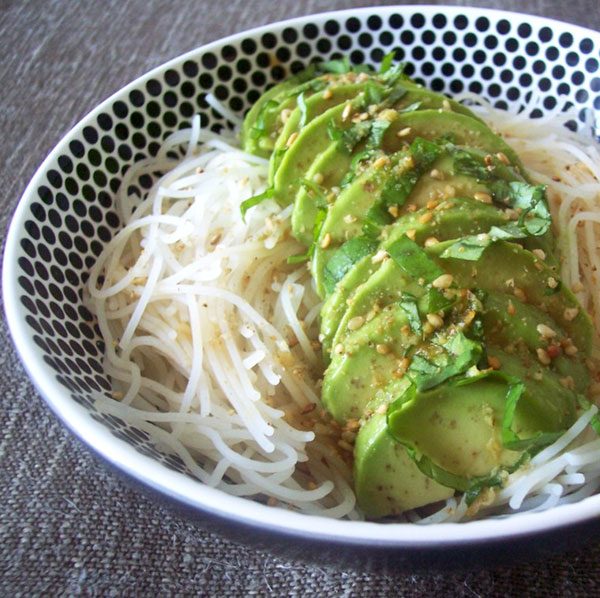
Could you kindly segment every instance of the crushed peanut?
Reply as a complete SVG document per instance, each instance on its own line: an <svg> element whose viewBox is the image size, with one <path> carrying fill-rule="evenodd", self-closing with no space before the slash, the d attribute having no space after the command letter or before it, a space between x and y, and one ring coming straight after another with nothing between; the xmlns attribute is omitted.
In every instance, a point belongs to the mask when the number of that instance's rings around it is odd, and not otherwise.
<svg viewBox="0 0 600 598"><path fill-rule="evenodd" d="M497 357L493 356L488 356L487 360L490 367L494 370L499 370L501 367L501 363L499 359Z"/></svg>

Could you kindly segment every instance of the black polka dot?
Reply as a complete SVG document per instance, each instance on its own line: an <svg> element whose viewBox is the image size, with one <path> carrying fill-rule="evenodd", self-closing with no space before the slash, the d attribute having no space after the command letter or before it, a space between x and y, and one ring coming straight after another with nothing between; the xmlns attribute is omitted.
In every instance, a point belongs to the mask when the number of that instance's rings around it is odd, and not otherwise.
<svg viewBox="0 0 600 598"><path fill-rule="evenodd" d="M197 63L193 60L186 60L183 65L183 71L186 76L192 78L198 75L198 67Z"/></svg>
<svg viewBox="0 0 600 598"><path fill-rule="evenodd" d="M158 80L154 79L150 79L146 84L146 89L150 95L155 96L159 96L162 91L162 86L160 82Z"/></svg>

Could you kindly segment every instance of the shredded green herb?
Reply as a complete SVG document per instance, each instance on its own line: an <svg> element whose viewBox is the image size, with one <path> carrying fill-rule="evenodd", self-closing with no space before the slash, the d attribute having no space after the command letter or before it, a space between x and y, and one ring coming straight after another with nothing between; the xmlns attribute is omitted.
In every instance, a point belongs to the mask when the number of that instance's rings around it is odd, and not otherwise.
<svg viewBox="0 0 600 598"><path fill-rule="evenodd" d="M411 278L415 280L423 279L424 283L429 283L444 273L442 269L432 260L422 248L408 237L404 236L389 245L386 250L390 256L403 272Z"/></svg>
<svg viewBox="0 0 600 598"><path fill-rule="evenodd" d="M377 248L377 242L365 236L357 236L347 241L336 250L328 261L324 269L323 276L325 290L329 294L333 292L336 285L352 267L356 263L366 256L371 254Z"/></svg>
<svg viewBox="0 0 600 598"><path fill-rule="evenodd" d="M403 310L407 317L410 328L416 334L422 334L422 325L416 298L408 293L404 293L398 303L399 307Z"/></svg>
<svg viewBox="0 0 600 598"><path fill-rule="evenodd" d="M275 191L273 187L270 187L262 193L254 196L243 201L240 205L240 210L242 218L245 223L245 216L248 210L253 207L268 199L273 198Z"/></svg>

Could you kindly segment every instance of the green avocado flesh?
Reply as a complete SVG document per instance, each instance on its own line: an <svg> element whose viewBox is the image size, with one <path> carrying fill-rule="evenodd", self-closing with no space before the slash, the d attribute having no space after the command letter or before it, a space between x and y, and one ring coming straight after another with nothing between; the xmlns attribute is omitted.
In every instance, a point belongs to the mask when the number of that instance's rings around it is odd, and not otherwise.
<svg viewBox="0 0 600 598"><path fill-rule="evenodd" d="M567 430L577 418L590 382L588 364L594 332L590 319L558 274L559 261L544 187L533 184L512 148L464 106L419 86L387 62L381 73L365 68L354 70L344 61L317 65L268 90L247 114L242 133L245 150L270 158L270 193L282 206L293 204L292 233L307 246L306 255L292 258L308 260L318 294L322 297L320 338L325 366L321 398L323 405L339 424L358 428L354 449L354 486L360 508L370 518L386 517L441 501L463 491L473 501L484 488L500 487L507 476Z"/></svg>

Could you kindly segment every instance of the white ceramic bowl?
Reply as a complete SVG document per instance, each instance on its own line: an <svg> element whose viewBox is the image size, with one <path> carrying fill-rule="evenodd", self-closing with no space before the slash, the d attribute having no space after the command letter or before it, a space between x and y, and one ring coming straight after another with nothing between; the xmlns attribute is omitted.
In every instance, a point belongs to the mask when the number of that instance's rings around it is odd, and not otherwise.
<svg viewBox="0 0 600 598"><path fill-rule="evenodd" d="M228 124L206 104L205 95L209 91L233 111L242 114L268 85L314 60L348 56L352 62L377 63L394 48L398 59L409 62L408 71L434 89L451 94L466 90L482 94L499 106L523 105L534 90L544 93L543 112L555 107L559 95L569 98L581 121L592 119L600 130L600 33L532 16L476 9L406 6L329 13L300 18L244 32L202 47L158 67L103 102L66 135L39 168L18 205L8 234L3 269L4 297L7 317L16 347L39 392L67 426L101 457L173 504L242 538L295 555L308 556L343 563L380 566L386 563L418 565L464 564L543 553L580 541L600 530L600 495L544 512L458 524L424 526L337 521L298 514L228 495L204 486L186 473L183 463L156 450L143 431L133 429L117 418L94 412L94 397L111 391L102 367L102 342L91 315L81 304L81 291L87 271L109 238L119 229L119 219L110 206L123 174L133 162L156 152L160 141L200 112L204 124L216 129Z"/></svg>

